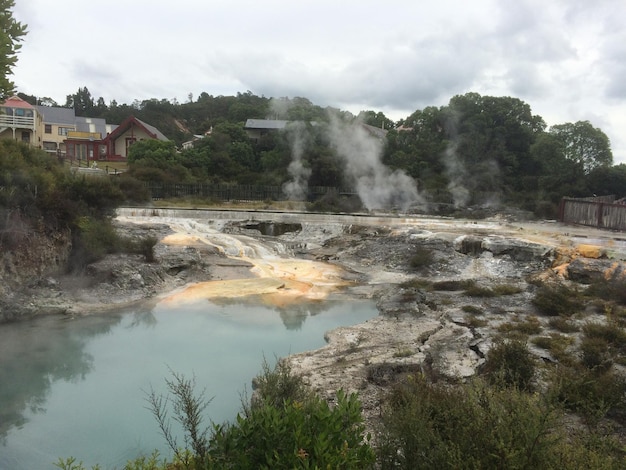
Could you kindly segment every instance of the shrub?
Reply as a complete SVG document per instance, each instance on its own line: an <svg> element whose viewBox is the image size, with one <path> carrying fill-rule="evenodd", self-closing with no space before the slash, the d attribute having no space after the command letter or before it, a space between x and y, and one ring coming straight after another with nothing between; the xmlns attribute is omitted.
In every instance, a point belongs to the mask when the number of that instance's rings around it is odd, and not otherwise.
<svg viewBox="0 0 626 470"><path fill-rule="evenodd" d="M427 267L433 264L435 260L434 254L430 249L423 247L417 246L413 251L411 256L409 260L409 264L411 268L416 269Z"/></svg>
<svg viewBox="0 0 626 470"><path fill-rule="evenodd" d="M509 284L505 284L497 285L493 287L484 287L478 286L474 284L467 287L464 292L465 295L473 297L496 297L508 295L513 295L521 292L522 290L515 286Z"/></svg>
<svg viewBox="0 0 626 470"><path fill-rule="evenodd" d="M339 390L336 405L331 408L327 402L318 397L311 397L303 402L288 400L277 407L266 402L262 405L252 408L249 415L245 417L239 416L233 425L216 426L210 445L210 460L214 468L256 469L263 468L328 468L361 469L372 468L376 456L368 444L369 436L365 436L360 407L356 394L348 395Z"/></svg>
<svg viewBox="0 0 626 470"><path fill-rule="evenodd" d="M253 388L255 392L251 401L251 407L261 406L266 404L275 407L280 407L285 403L289 401L305 401L310 397L310 393L303 382L301 377L293 373L290 365L285 361L281 360L277 360L276 365L272 369L268 362L264 359L262 363L262 370L260 374L253 379ZM244 412L247 413L251 410L244 406Z"/></svg>
<svg viewBox="0 0 626 470"><path fill-rule="evenodd" d="M530 390L535 370L535 361L528 348L526 343L518 340L505 340L496 342L487 354L486 361L483 368L483 372L487 377L491 383L504 386L517 388L521 390Z"/></svg>
<svg viewBox="0 0 626 470"><path fill-rule="evenodd" d="M592 370L582 367L569 367L557 366L550 372L550 386L549 395L552 400L568 409L581 415L589 425L595 425L610 412L619 411L623 412L626 406L622 398L626 392L626 379L613 371L597 369Z"/></svg>
<svg viewBox="0 0 626 470"><path fill-rule="evenodd" d="M554 359L564 364L572 364L573 360L571 356L567 354L566 349L573 344L574 340L572 337L559 334L552 333L548 336L541 336L533 338L531 342L537 346L550 352Z"/></svg>
<svg viewBox="0 0 626 470"><path fill-rule="evenodd" d="M616 302L622 305L626 305L626 281L624 279L607 281L603 279L601 280L592 282L588 287L584 294L587 296L594 297L609 301Z"/></svg>
<svg viewBox="0 0 626 470"><path fill-rule="evenodd" d="M558 414L548 407L536 396L513 389L497 389L490 387L483 381L477 380L470 384L456 387L429 383L422 376L417 376L394 388L387 398L383 411L378 450L380 467L384 470L391 469L492 468L558 468L559 460L556 450L555 430Z"/></svg>
<svg viewBox="0 0 626 470"><path fill-rule="evenodd" d="M434 282L432 284L433 289L439 291L458 291L468 289L474 286L475 282L472 280L447 280Z"/></svg>
<svg viewBox="0 0 626 470"><path fill-rule="evenodd" d="M536 316L528 316L524 321L517 319L516 321L509 323L504 323L498 327L498 331L505 333L518 332L528 336L529 335L533 335L541 333L542 329L541 323L539 321Z"/></svg>
<svg viewBox="0 0 626 470"><path fill-rule="evenodd" d="M482 309L479 308L472 305L465 305L460 308L465 312L474 315L480 315L484 313Z"/></svg>
<svg viewBox="0 0 626 470"><path fill-rule="evenodd" d="M573 333L579 331L580 327L568 319L563 317L553 317L548 322L549 326L563 333Z"/></svg>
<svg viewBox="0 0 626 470"><path fill-rule="evenodd" d="M578 293L564 286L553 287L544 286L539 288L532 302L541 313L551 316L570 316L582 310L584 306L580 300Z"/></svg>

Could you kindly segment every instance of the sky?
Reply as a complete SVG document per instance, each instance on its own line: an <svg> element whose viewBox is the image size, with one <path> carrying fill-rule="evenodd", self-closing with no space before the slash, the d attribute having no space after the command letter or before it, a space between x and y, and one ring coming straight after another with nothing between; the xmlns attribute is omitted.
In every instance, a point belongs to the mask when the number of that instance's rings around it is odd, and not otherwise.
<svg viewBox="0 0 626 470"><path fill-rule="evenodd" d="M63 106L67 96L86 86L94 98L131 104L136 100L165 99L186 102L204 92L214 96L248 92L264 97L305 97L321 107L331 106L357 114L363 110L381 111L394 122L428 106L444 106L454 95L476 92L482 95L516 97L529 104L534 114L542 116L548 125L587 120L610 137L615 163L626 163L626 9L626 0L390 0L384 1L357 0L252 0L18 0L13 10L16 19L29 26L12 78L19 92L53 99Z"/></svg>

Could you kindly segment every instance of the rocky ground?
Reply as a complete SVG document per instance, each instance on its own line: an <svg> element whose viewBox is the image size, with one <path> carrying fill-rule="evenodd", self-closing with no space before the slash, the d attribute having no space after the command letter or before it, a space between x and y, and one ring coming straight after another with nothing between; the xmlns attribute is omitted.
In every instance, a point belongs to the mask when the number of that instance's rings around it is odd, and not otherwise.
<svg viewBox="0 0 626 470"><path fill-rule="evenodd" d="M259 239L268 246L281 247L279 256L321 261L342 267L348 285L341 288L341 296L375 299L381 315L360 325L338 329L327 333L328 344L324 348L291 356L288 361L318 393L332 401L338 389L359 392L368 423L375 421L383 394L398 377L421 370L460 381L477 373L501 327L531 321L540 323L544 335L550 332L547 318L538 316L531 303L536 288L533 278L583 284L594 278L625 277L626 245L623 234L560 226L554 223L534 224L512 222L499 218L488 221L467 221L439 219L408 220L400 218L349 218L314 220L305 215L291 216L287 222L267 213L222 222L216 227L223 232ZM79 315L153 299L197 281L254 278L251 262L201 238L194 224L186 224L184 243L158 243L155 248L156 262L148 263L139 255L112 255L90 266L78 275L45 275L21 289L4 296L4 319L44 313ZM161 240L181 231L165 220L143 218L139 224L133 217L119 217L118 230L129 237L153 236ZM449 281L471 280L480 287L508 286L509 294L490 297L465 295ZM534 347L533 352L547 362L552 360L547 351ZM580 322L603 317L591 310Z"/></svg>

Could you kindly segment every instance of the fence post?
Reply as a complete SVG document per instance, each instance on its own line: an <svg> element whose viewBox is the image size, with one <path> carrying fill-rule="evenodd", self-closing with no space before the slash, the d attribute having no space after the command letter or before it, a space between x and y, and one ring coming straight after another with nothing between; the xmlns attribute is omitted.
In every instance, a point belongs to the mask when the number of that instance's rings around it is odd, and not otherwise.
<svg viewBox="0 0 626 470"><path fill-rule="evenodd" d="M565 214L565 210L566 198L562 198L559 205L558 214L558 218L559 222L563 223L564 222Z"/></svg>
<svg viewBox="0 0 626 470"><path fill-rule="evenodd" d="M598 212L597 223L597 227L602 227L603 221L603 211L604 203L602 202L601 201L598 205Z"/></svg>

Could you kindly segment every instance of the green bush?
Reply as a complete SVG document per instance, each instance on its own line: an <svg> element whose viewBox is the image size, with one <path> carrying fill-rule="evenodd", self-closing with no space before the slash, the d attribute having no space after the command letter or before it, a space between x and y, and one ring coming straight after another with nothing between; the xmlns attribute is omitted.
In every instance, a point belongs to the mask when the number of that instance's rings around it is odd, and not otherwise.
<svg viewBox="0 0 626 470"><path fill-rule="evenodd" d="M464 295L472 297L496 297L508 295L513 295L521 292L522 290L516 286L508 284L504 284L498 285L491 287L484 287L473 284L465 287Z"/></svg>
<svg viewBox="0 0 626 470"><path fill-rule="evenodd" d="M556 366L549 375L550 390L549 394L555 402L564 407L581 415L589 424L594 425L611 413L626 411L626 405L623 399L626 389L626 379L612 370L595 369L591 370L580 366L567 367Z"/></svg>
<svg viewBox="0 0 626 470"><path fill-rule="evenodd" d="M527 336L539 334L543 329L537 317L533 316L529 316L523 320L517 319L515 321L501 324L498 328L498 332L507 333L517 332Z"/></svg>
<svg viewBox="0 0 626 470"><path fill-rule="evenodd" d="M391 392L384 407L378 447L380 468L385 469L449 469L496 468L558 468L559 458L555 452L557 413L545 405L538 397L513 389L494 389L479 379L468 385L453 387L448 385L428 383L423 377L417 376L398 386Z"/></svg>
<svg viewBox="0 0 626 470"><path fill-rule="evenodd" d="M251 401L251 407L266 405L280 407L285 403L289 401L306 401L311 395L309 391L304 384L300 376L294 374L288 362L283 360L277 360L275 365L272 369L265 358L262 363L262 371L258 376L253 379L253 384L254 394ZM244 407L244 412L249 412L248 408Z"/></svg>
<svg viewBox="0 0 626 470"><path fill-rule="evenodd" d="M329 468L362 469L373 468L375 454L368 444L369 436L365 436L359 403L356 394L347 395L339 390L336 405L332 407L319 397L311 397L303 402L287 400L278 408L267 403L252 408L246 417L239 415L233 425L216 426L210 444L210 468L257 469Z"/></svg>
<svg viewBox="0 0 626 470"><path fill-rule="evenodd" d="M547 286L543 286L538 289L532 302L535 307L542 313L549 316L564 316L569 317L582 310L584 306L583 302L579 298L579 293L564 286L551 287Z"/></svg>
<svg viewBox="0 0 626 470"><path fill-rule="evenodd" d="M526 343L518 340L506 340L496 342L489 351L482 371L491 383L504 386L517 388L521 390L529 390L535 371L536 364L534 359L528 348Z"/></svg>
<svg viewBox="0 0 626 470"><path fill-rule="evenodd" d="M608 301L616 302L622 305L626 305L626 280L620 279L608 281L605 280L595 281L590 284L585 292L586 296L598 298Z"/></svg>
<svg viewBox="0 0 626 470"><path fill-rule="evenodd" d="M443 281L437 281L432 283L433 289L437 291L457 291L464 290L472 288L475 284L474 280L447 280Z"/></svg>
<svg viewBox="0 0 626 470"><path fill-rule="evenodd" d="M435 258L432 250L427 248L418 246L413 249L412 254L409 259L409 263L410 267L414 269L418 269L430 266L435 262Z"/></svg>

